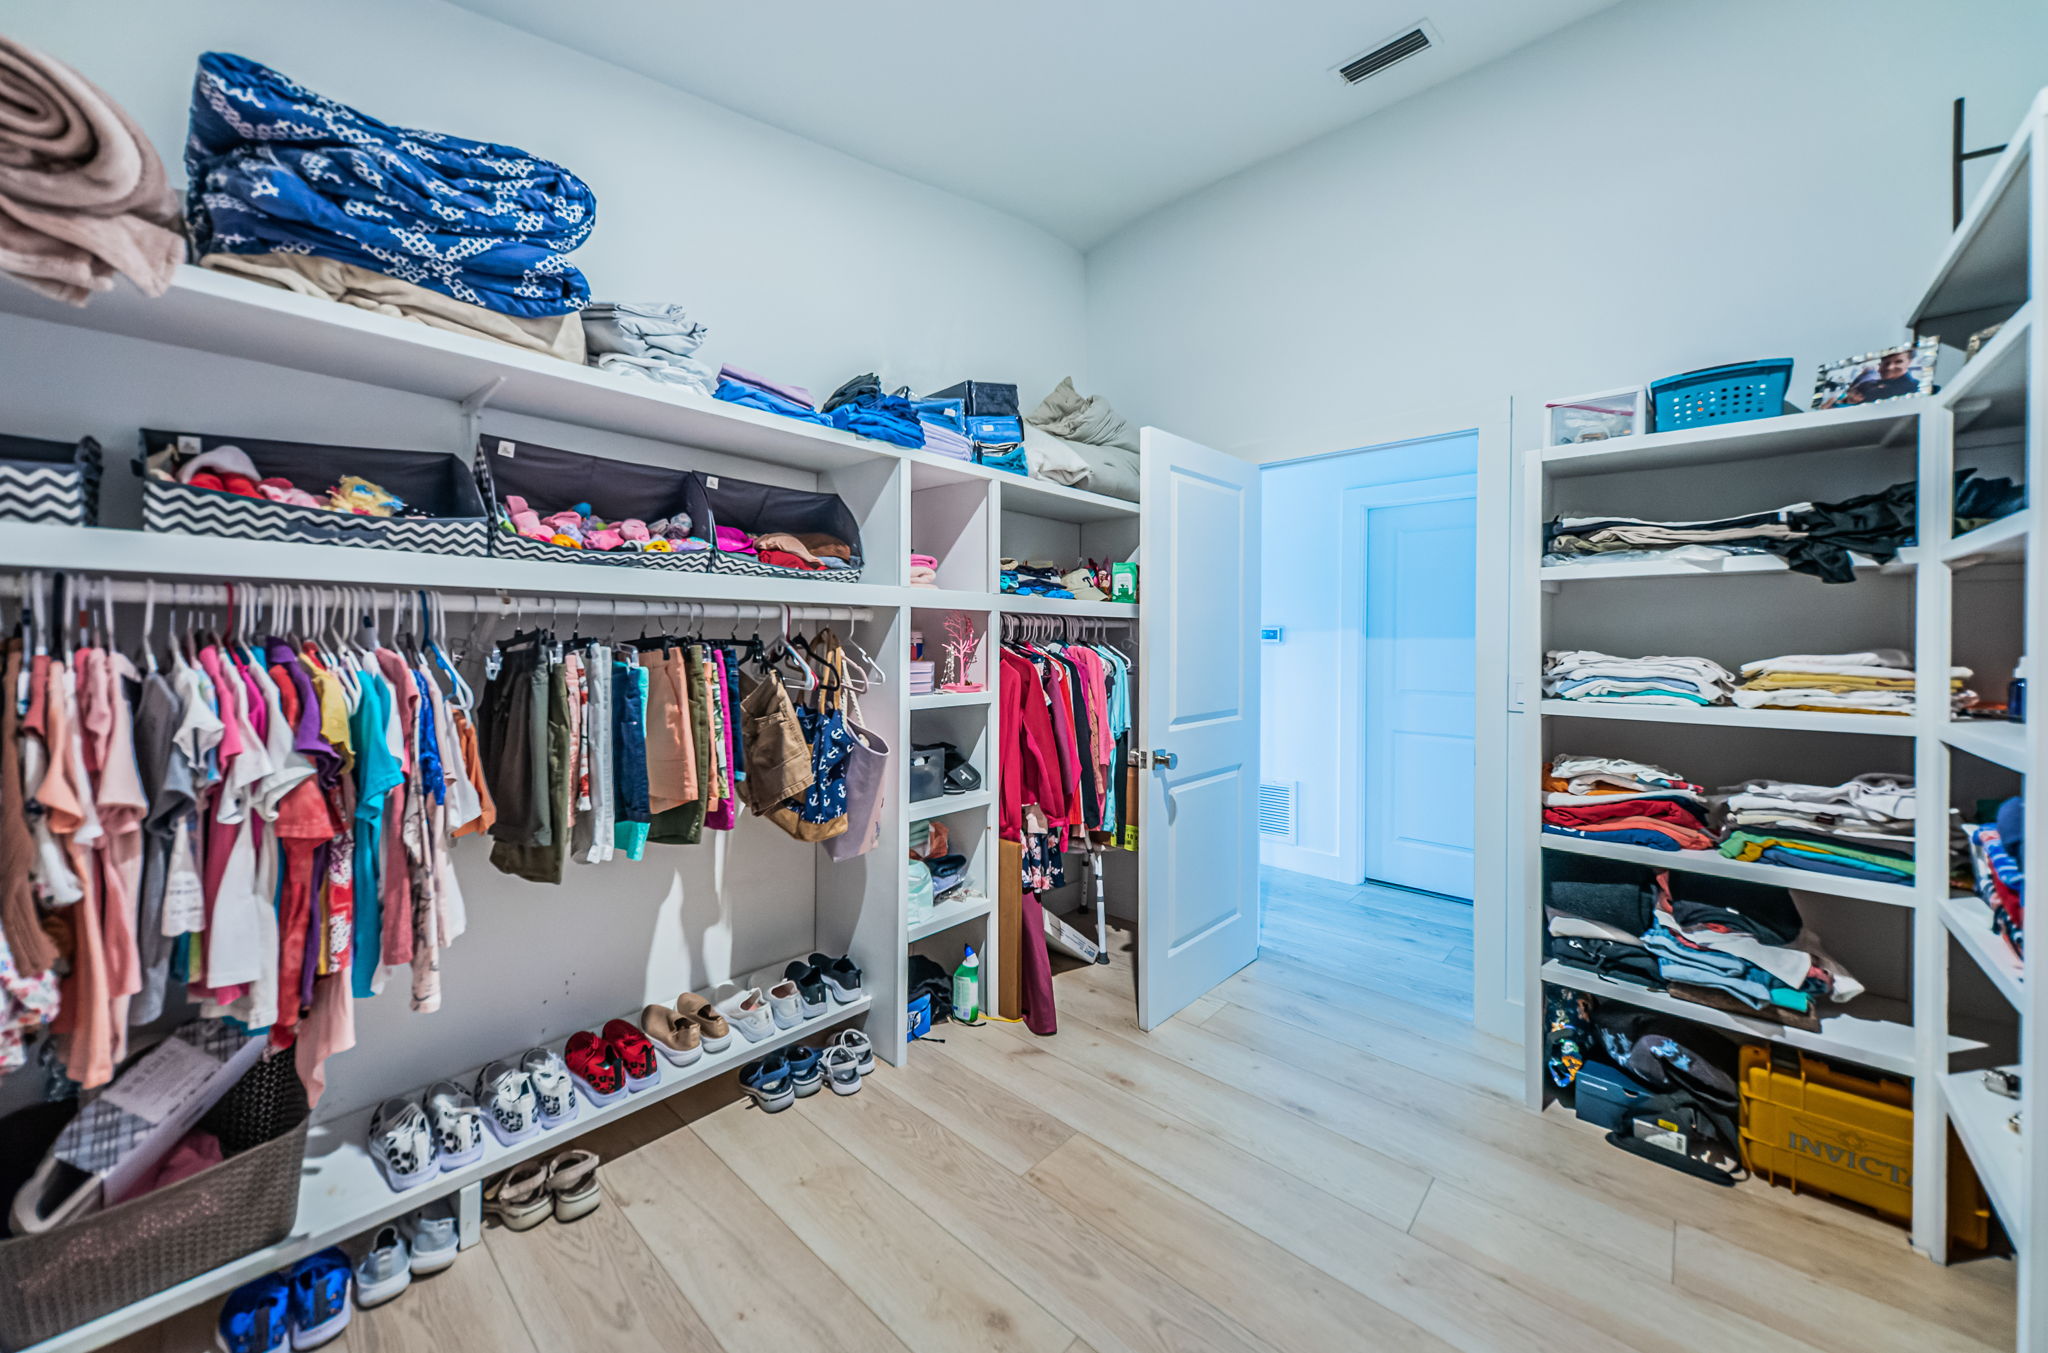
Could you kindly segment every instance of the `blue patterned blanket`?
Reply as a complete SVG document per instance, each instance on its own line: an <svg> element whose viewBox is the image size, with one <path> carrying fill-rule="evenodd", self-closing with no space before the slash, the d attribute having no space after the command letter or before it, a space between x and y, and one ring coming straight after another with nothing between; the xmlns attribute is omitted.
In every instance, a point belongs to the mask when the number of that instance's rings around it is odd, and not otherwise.
<svg viewBox="0 0 2048 1353"><path fill-rule="evenodd" d="M590 299L586 280L563 256L586 239L595 223L596 199L584 182L558 165L511 147L389 125L315 93L263 65L230 53L203 54L194 84L186 157L189 224L196 254L288 252L328 257L392 276L501 313L524 317L559 315L580 309Z"/></svg>

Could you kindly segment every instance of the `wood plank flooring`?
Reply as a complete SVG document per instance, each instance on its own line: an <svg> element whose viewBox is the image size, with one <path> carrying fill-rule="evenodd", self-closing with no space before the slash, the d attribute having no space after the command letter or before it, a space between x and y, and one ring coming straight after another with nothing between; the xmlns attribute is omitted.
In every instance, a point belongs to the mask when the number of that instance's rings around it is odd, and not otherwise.
<svg viewBox="0 0 2048 1353"><path fill-rule="evenodd" d="M1121 932L1112 963L1058 976L1060 1033L1042 1040L1015 1026L950 1027L844 1099L824 1092L773 1118L747 1108L727 1078L636 1114L582 1140L602 1154L607 1205L585 1220L514 1234L494 1228L452 1268L354 1320L340 1353L788 1353L792 1348L881 1353L1199 1353L1331 1353L1335 1350L1845 1353L1983 1353L2013 1344L2011 1265L1995 1258L1941 1269L1911 1252L1897 1227L1761 1184L1722 1190L1616 1151L1568 1116L1520 1108L1518 1054L1469 1026L1470 908L1444 899L1272 873L1267 878L1263 957L1158 1031L1134 1024L1130 935ZM212 1344L208 1309L116 1344L121 1353L198 1353Z"/></svg>

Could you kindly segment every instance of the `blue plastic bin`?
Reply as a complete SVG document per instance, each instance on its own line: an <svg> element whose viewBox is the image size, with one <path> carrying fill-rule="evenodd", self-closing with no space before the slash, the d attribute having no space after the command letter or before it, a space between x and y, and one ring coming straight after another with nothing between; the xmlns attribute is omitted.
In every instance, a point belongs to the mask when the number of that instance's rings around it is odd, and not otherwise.
<svg viewBox="0 0 2048 1353"><path fill-rule="evenodd" d="M1658 380L1650 386L1653 431L1661 431L1779 416L1782 412L1793 365L1792 359L1767 359L1703 369Z"/></svg>

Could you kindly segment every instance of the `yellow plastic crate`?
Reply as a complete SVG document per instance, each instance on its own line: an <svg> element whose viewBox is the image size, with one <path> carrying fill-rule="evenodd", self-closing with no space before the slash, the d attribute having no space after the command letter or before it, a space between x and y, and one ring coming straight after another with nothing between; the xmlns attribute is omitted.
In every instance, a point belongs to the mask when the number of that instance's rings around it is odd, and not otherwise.
<svg viewBox="0 0 2048 1353"><path fill-rule="evenodd" d="M1796 1191L1803 1189L1861 1204L1903 1225L1911 1224L1913 1115L1910 1086L1897 1080L1869 1078L1798 1052L1795 1061L1775 1063L1771 1049L1751 1044L1741 1049L1739 1065L1741 1097L1740 1132L1743 1162L1756 1176ZM1948 1221L1953 1242L1980 1250L1988 1246L1990 1205L1965 1154L1951 1142Z"/></svg>

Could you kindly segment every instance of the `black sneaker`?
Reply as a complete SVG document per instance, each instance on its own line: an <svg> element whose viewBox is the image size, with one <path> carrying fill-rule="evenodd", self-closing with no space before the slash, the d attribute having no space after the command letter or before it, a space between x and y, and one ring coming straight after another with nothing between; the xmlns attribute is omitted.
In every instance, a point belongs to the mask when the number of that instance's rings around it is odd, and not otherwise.
<svg viewBox="0 0 2048 1353"><path fill-rule="evenodd" d="M802 961L792 961L786 966L784 978L795 983L798 989L802 1018L807 1019L816 1018L824 1014L828 1006L827 984L821 970L815 965Z"/></svg>

